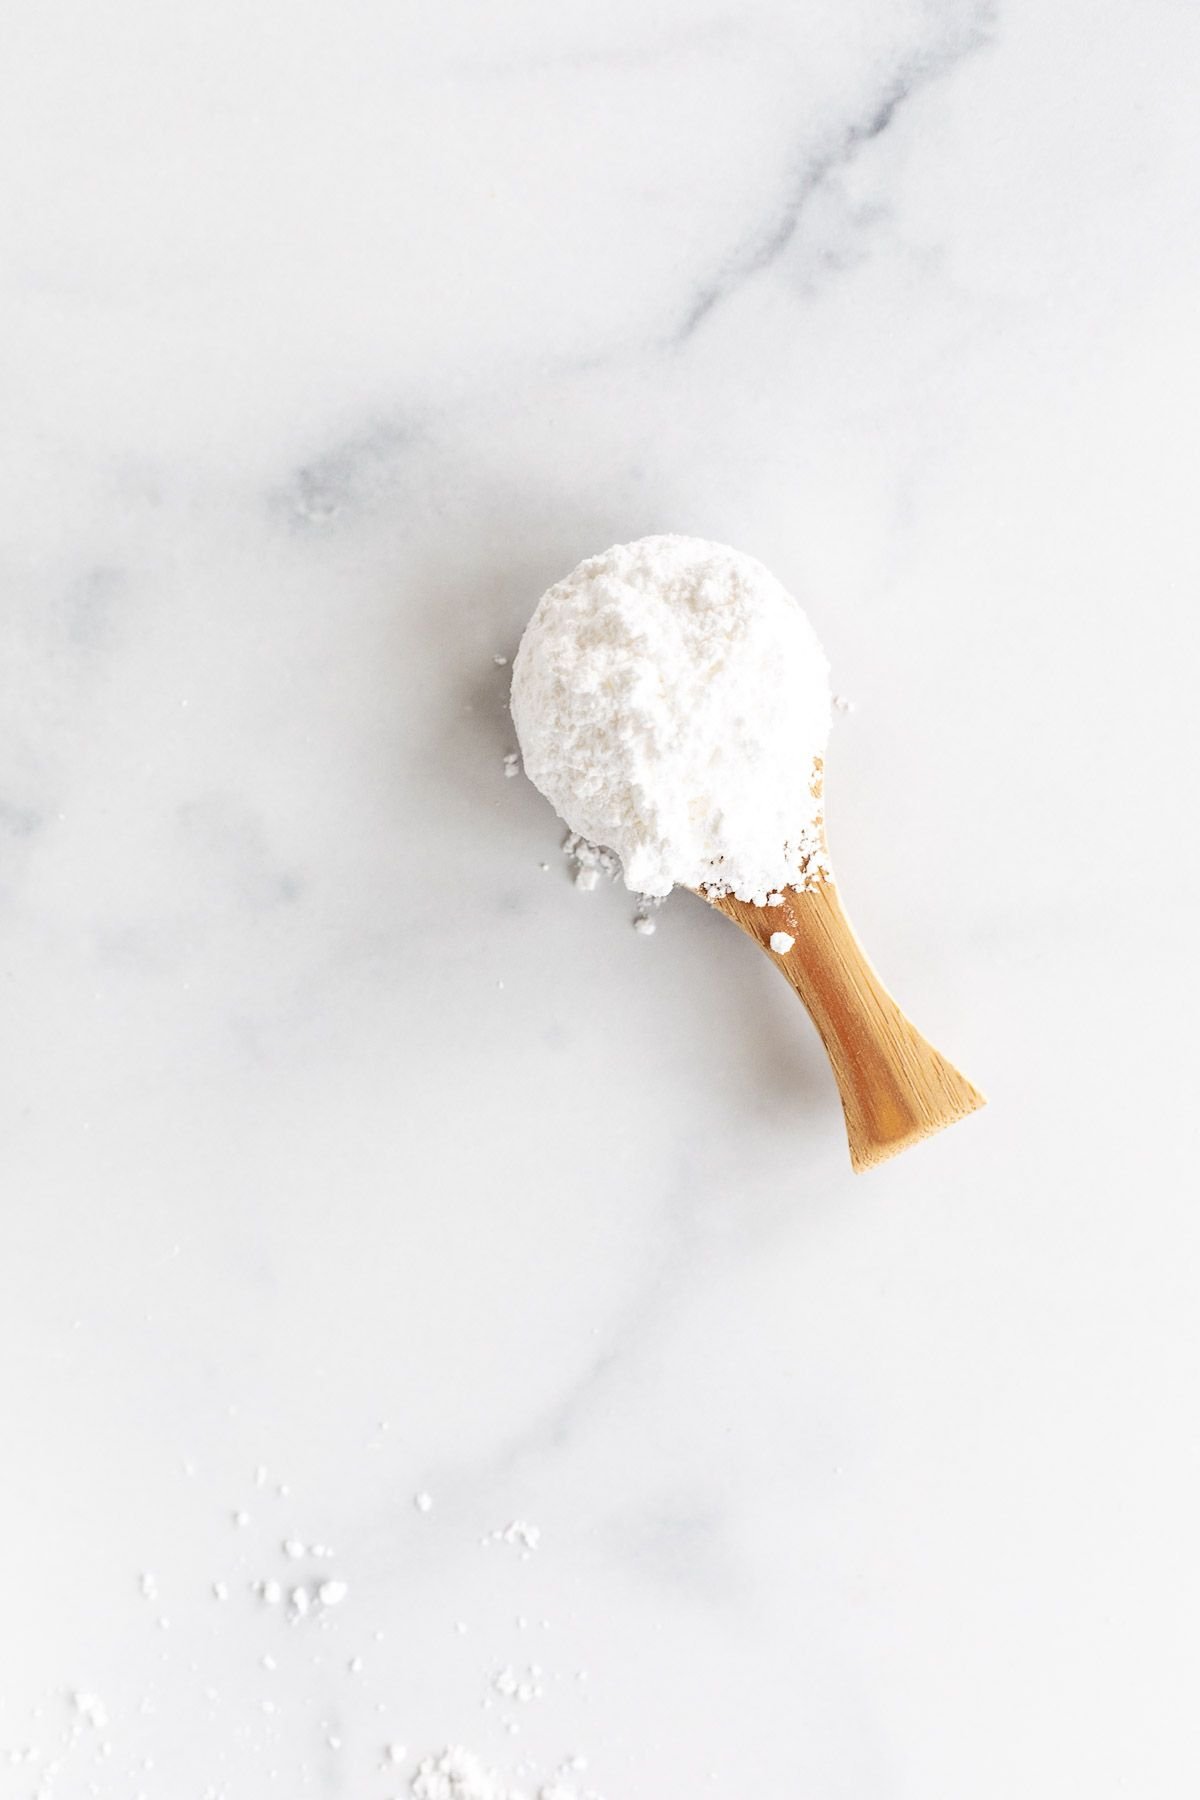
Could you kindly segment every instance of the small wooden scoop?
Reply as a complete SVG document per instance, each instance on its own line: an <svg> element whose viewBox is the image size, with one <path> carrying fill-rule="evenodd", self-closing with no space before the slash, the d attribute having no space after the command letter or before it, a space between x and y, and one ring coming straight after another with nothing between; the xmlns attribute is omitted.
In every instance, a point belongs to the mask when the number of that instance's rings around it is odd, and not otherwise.
<svg viewBox="0 0 1200 1800"><path fill-rule="evenodd" d="M759 907L727 896L712 902L765 949L806 1005L825 1045L841 1096L853 1169L860 1173L984 1106L985 1098L919 1034L880 981L848 923L832 878L822 878L813 889L783 891L783 905ZM771 935L782 932L794 938L794 947L781 954L770 949Z"/></svg>

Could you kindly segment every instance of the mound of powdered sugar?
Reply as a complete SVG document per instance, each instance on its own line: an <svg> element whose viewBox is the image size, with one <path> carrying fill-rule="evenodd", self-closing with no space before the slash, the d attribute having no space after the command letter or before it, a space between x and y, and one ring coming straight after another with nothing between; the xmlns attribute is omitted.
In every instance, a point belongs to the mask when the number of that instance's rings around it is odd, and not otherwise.
<svg viewBox="0 0 1200 1800"><path fill-rule="evenodd" d="M816 779L830 721L829 665L800 605L760 563L725 546L690 537L666 535L644 538L585 561L541 598L515 657L511 704L526 772L575 833L618 854L628 888L661 897L677 883L762 904L770 891L812 885L826 873Z"/></svg>

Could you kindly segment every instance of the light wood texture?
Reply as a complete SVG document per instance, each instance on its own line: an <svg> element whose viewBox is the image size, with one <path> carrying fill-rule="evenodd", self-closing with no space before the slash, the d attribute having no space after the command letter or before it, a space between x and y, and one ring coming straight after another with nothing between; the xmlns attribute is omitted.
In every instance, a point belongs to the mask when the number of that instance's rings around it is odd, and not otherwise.
<svg viewBox="0 0 1200 1800"><path fill-rule="evenodd" d="M924 1039L899 1008L874 972L844 913L835 883L829 879L806 891L786 890L782 907L758 907L727 897L713 903L764 948L803 1000L818 1029L830 1059L841 1096L853 1168L862 1172L985 1105L984 1097ZM776 931L794 936L794 947L783 955L770 951L769 940Z"/></svg>

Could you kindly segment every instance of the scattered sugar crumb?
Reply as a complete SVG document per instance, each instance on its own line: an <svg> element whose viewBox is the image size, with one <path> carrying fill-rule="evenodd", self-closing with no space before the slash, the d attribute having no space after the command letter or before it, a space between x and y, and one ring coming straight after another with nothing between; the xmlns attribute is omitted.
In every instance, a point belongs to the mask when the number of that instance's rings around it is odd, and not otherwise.
<svg viewBox="0 0 1200 1800"><path fill-rule="evenodd" d="M594 868L586 868L582 867L577 870L574 879L575 886L582 891L594 891L598 885L600 877L598 871Z"/></svg>
<svg viewBox="0 0 1200 1800"><path fill-rule="evenodd" d="M576 873L576 885L588 891L596 887L601 877L615 881L621 874L620 860L611 850L593 843L576 833L568 833L561 846L563 853L574 866ZM580 881L580 875L586 873L594 875L595 879Z"/></svg>
<svg viewBox="0 0 1200 1800"><path fill-rule="evenodd" d="M519 1796L514 1792L473 1753L460 1746L451 1746L437 1756L430 1756L421 1761L411 1783L412 1800L519 1800Z"/></svg>
<svg viewBox="0 0 1200 1800"><path fill-rule="evenodd" d="M217 1601L222 1602L227 1601L229 1594L229 1589L227 1583L219 1580L212 1583L212 1592L213 1596Z"/></svg>
<svg viewBox="0 0 1200 1800"><path fill-rule="evenodd" d="M349 1659L347 1665L347 1669L350 1674L356 1675L362 1672L364 1665L363 1658L356 1655Z"/></svg>
<svg viewBox="0 0 1200 1800"><path fill-rule="evenodd" d="M645 936L653 935L656 930L656 925L653 919L643 914L638 914L633 921L633 927L636 932Z"/></svg>
<svg viewBox="0 0 1200 1800"><path fill-rule="evenodd" d="M777 907L782 905L784 901L783 892L775 891L767 894L765 904L770 907Z"/></svg>
<svg viewBox="0 0 1200 1800"><path fill-rule="evenodd" d="M288 1538L283 1541L282 1548L284 1555L292 1559L302 1559L306 1554L307 1548L304 1542L296 1538Z"/></svg>
<svg viewBox="0 0 1200 1800"><path fill-rule="evenodd" d="M515 751L507 752L503 759L504 775L509 778L516 777L520 771L520 761L519 752Z"/></svg>
<svg viewBox="0 0 1200 1800"><path fill-rule="evenodd" d="M835 694L832 698L832 705L835 711L844 714L853 713L856 709L856 703L846 696Z"/></svg>
<svg viewBox="0 0 1200 1800"><path fill-rule="evenodd" d="M414 1497L413 1504L420 1513L428 1513L432 1510L434 1503L432 1495L425 1491L420 1491Z"/></svg>
<svg viewBox="0 0 1200 1800"><path fill-rule="evenodd" d="M346 1597L348 1593L348 1584L341 1580L328 1580L321 1583L317 1590L317 1597L324 1606L330 1607L340 1604Z"/></svg>
<svg viewBox="0 0 1200 1800"><path fill-rule="evenodd" d="M235 1527L242 1528L248 1525L250 1521L250 1514L244 1510L239 1509L232 1514L232 1521Z"/></svg>
<svg viewBox="0 0 1200 1800"><path fill-rule="evenodd" d="M265 1580L258 1584L258 1593L263 1602L268 1605L279 1605L283 1598L283 1590L281 1584L274 1580Z"/></svg>
<svg viewBox="0 0 1200 1800"><path fill-rule="evenodd" d="M532 1664L520 1672L511 1665L506 1665L493 1674L490 1685L493 1693L503 1699L524 1704L544 1697L543 1672L539 1665Z"/></svg>
<svg viewBox="0 0 1200 1800"><path fill-rule="evenodd" d="M783 931L778 931L771 934L769 941L771 950L777 954L783 955L789 952L794 947L795 937Z"/></svg>
<svg viewBox="0 0 1200 1800"><path fill-rule="evenodd" d="M82 1690L71 1693L71 1699L75 1710L87 1724L98 1731L104 1730L108 1724L108 1714L103 1701L93 1692ZM31 1758L37 1752L29 1752Z"/></svg>
<svg viewBox="0 0 1200 1800"><path fill-rule="evenodd" d="M143 1571L139 1578L139 1588L143 1597L152 1601L158 1599L158 1590L155 1575L149 1571Z"/></svg>
<svg viewBox="0 0 1200 1800"><path fill-rule="evenodd" d="M490 1533L481 1541L485 1546L492 1543L502 1543L518 1547L526 1557L538 1548L541 1537L540 1528L524 1520L516 1519Z"/></svg>
<svg viewBox="0 0 1200 1800"><path fill-rule="evenodd" d="M311 1600L308 1590L303 1586L296 1586L291 1589L289 1597L292 1611L298 1617L303 1617L309 1611Z"/></svg>
<svg viewBox="0 0 1200 1800"><path fill-rule="evenodd" d="M496 666L501 667L506 666L508 661L507 656L498 653L493 656L493 662Z"/></svg>
<svg viewBox="0 0 1200 1800"><path fill-rule="evenodd" d="M407 1755L407 1749L405 1745L398 1743L390 1743L385 1746L384 1751L386 1761L394 1765L403 1761Z"/></svg>

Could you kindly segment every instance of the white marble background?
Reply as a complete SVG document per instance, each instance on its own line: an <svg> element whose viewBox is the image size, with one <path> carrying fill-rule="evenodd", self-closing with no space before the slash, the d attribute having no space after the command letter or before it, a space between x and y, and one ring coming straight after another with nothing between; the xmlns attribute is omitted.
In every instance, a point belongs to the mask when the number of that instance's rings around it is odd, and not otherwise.
<svg viewBox="0 0 1200 1800"><path fill-rule="evenodd" d="M0 898L4 982L0 1794L49 1800L384 1799L407 1792L416 1758L460 1742L528 1794L576 1754L571 1790L617 1800L1106 1800L1197 1791L1198 1228L1192 966L1198 873L1191 789L1197 590L1200 14L1175 0L752 0L240 3L16 1L0 57L0 597L3 607ZM687 896L643 940L621 891L574 892L550 812L525 782L506 782L505 654L544 584L611 540L669 528L723 538L758 554L805 595L855 713L838 725L830 763L833 848L861 935L913 1016L992 1096L987 1113L867 1178L850 1177L832 1083L805 1016L750 945ZM345 1602L290 1626L249 1584L336 1575ZM535 1662L545 1696L482 1707L491 1675ZM541 1528L535 1554L479 1539L517 1517ZM292 1532L337 1556L289 1562L278 1546ZM98 1694L108 1722L80 1721L72 1691Z"/></svg>

